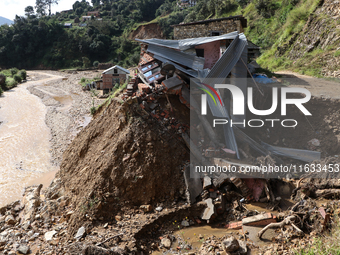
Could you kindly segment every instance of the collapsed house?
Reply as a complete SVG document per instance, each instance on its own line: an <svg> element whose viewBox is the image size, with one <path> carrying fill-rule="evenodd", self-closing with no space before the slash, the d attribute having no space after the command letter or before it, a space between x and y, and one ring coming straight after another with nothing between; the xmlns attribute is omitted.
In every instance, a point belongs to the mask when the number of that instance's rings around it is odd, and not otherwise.
<svg viewBox="0 0 340 255"><path fill-rule="evenodd" d="M211 121L200 113L198 101L204 90L217 96L207 97L207 103L212 116L230 121L241 122L247 119L245 115L232 115L233 99L229 93L224 93L218 89L214 90L216 84L232 84L238 87L246 98L248 86L252 86L261 93L263 93L255 81L248 82L247 77L252 77L248 67L248 50L249 44L245 35L236 31L224 35L176 40L148 39L135 39L141 43L140 61L138 65L136 77L131 80L127 88L126 96L138 96L142 108L153 99L155 94L178 95L181 102L190 108L192 113L190 117L195 116L196 120L190 123L190 138L184 131L179 132L191 153L190 164L185 168L184 175L187 188L189 193L188 201L193 204L198 197L206 202L208 206L202 219L208 220L216 215L217 205L223 203L222 197L215 195L224 193L224 188L229 186L225 183L230 183L240 191L245 201L260 200L264 202L270 202L275 205L280 201L280 197L275 197L269 184L265 179L271 177L270 175L264 176L257 174L247 174L237 172L232 176L228 174L205 174L195 172L194 165L200 165L204 166L215 165L227 167L231 166L238 170L247 164L237 161L248 156L239 148L238 143L245 144L259 155L266 157L269 155L278 165L283 163L280 157L295 159L306 162L320 159L321 153L316 151L301 150L279 147L263 143L258 143L237 126L223 125L222 132L217 133L212 127ZM210 141L208 146L202 146L200 128ZM159 118L152 106L151 111L151 117ZM220 100L220 104L216 104L216 100ZM251 48L256 47L250 43ZM271 176L278 178L275 174Z"/></svg>
<svg viewBox="0 0 340 255"><path fill-rule="evenodd" d="M220 36L195 38L179 40L172 40L150 39L145 40L135 39L141 43L141 56L138 68L138 76L143 82L138 85L140 92L146 92L162 86L167 93L179 95L182 102L189 105L194 98L190 98L190 80L196 79L198 87L205 83L214 86L214 84L223 83L227 77L234 78L234 82L246 95L247 85L245 82L239 83L239 78L247 78L247 40L245 36L237 32L222 35ZM228 149L236 153L237 158L239 158L236 140L233 129L225 126L225 142ZM216 107L211 99L208 98L208 102L212 111L215 116L229 118L227 107ZM235 118L240 118L240 116L235 116Z"/></svg>

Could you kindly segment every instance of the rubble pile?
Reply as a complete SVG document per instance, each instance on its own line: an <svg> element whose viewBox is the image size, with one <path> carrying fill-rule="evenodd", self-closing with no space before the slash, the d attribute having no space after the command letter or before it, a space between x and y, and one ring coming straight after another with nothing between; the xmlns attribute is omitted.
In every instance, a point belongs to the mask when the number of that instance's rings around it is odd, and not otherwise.
<svg viewBox="0 0 340 255"><path fill-rule="evenodd" d="M140 103L135 96L123 102L119 99L114 99L111 104L92 120L85 130L76 137L73 143L64 154L64 159L58 176L62 181L62 188L76 206L76 211L71 217L71 234L73 235L81 225L86 211L90 211L94 218L112 219L116 213L126 207L132 208L147 204L157 207L157 203L165 202L170 205L179 201L181 197L185 198L185 187L182 175L182 167L189 158L185 145L169 131L168 127L172 125L180 127L174 118L168 117L166 125L162 125L159 120L140 107Z"/></svg>
<svg viewBox="0 0 340 255"><path fill-rule="evenodd" d="M334 223L336 223L339 216L339 200L330 201L326 201L319 206L317 205L318 200L308 199L306 200L301 200L294 205L290 210L280 214L279 219L282 220L281 223L286 219L293 216L296 219L290 224L280 226L277 230L278 235L274 237L272 241L275 242L270 247L262 248L260 254L268 255L277 252L284 254L295 254L299 251L303 251L311 247L315 246L315 241L318 237L329 234Z"/></svg>
<svg viewBox="0 0 340 255"><path fill-rule="evenodd" d="M77 229L76 234L69 235L69 226L71 217L75 214L76 207L60 188L61 186L61 179L55 179L49 188L45 191L41 193L41 185L27 187L21 201L17 201L0 209L0 250L1 254L110 254L137 254L138 249L141 251L147 249L139 241L145 232L149 232L150 227L154 227L169 218L178 217L181 215L189 215L189 217L197 217L202 209L200 206L194 207L187 206L183 203L174 204L171 208L167 208L163 205L154 208L150 205L143 205L134 209L126 209L117 214L113 220L108 221L102 218L96 220L93 215L85 214L82 221L83 225ZM158 250L158 244L153 248Z"/></svg>
<svg viewBox="0 0 340 255"><path fill-rule="evenodd" d="M120 97L112 98L98 110L89 125L79 133L63 156L63 161L55 180L45 192L41 193L42 185L26 188L22 201L0 208L0 251L5 254L142 254L157 251L175 254L248 254L250 250L257 249L267 255L272 253L289 254L293 252L292 245L296 248L308 245L313 237L326 232L339 215L338 202L329 201L320 207L315 199L340 197L340 182L332 174L328 180L319 174L300 176L292 174L275 175L276 180L270 179L271 175L219 174L199 174L194 177L190 167L197 162L207 165L217 165L238 170L243 166L270 166L309 163L331 166L338 163L338 130L335 124L340 121L338 109L328 109L329 115L319 110L321 101L315 100L309 104L318 114L311 122L296 109L292 113L301 122L294 132L286 128L270 129L266 126L256 129L227 126L218 134L212 128L208 120L198 110L196 99L201 96L201 92L208 89L218 97L221 108L210 102L209 107L213 115L230 117L228 111L230 98L225 95L223 104L219 93L212 86L228 78L247 78L247 40L243 34L233 32L225 35L172 41L155 39L140 40L142 48L136 74L129 82L126 90ZM198 237L201 246L196 248L181 235L175 235L176 231L192 227L200 227L208 224L224 229L223 237ZM247 230L254 226L259 241L267 238L265 232L275 229L277 235L266 241L276 243L269 248L259 248ZM272 103L262 97L256 97L256 107L268 109ZM266 210L252 209L253 202L262 203ZM208 54L202 57L202 47L214 53L214 58ZM257 93L263 93L266 85L257 85ZM236 84L244 92L248 84ZM189 122L192 115L199 117L196 121ZM196 79L194 87L189 83L192 78ZM321 156L335 156L321 161ZM325 118L325 125L316 123ZM87 86L93 88L99 85L94 83Z"/></svg>
<svg viewBox="0 0 340 255"><path fill-rule="evenodd" d="M252 246L252 244L248 244L244 241L240 239L237 239L233 236L226 236L222 238L213 238L215 237L208 238L203 242L202 246L199 251L199 254L208 254L206 255L219 254L244 255L248 254L248 247L246 246ZM242 236L239 238L243 238Z"/></svg>

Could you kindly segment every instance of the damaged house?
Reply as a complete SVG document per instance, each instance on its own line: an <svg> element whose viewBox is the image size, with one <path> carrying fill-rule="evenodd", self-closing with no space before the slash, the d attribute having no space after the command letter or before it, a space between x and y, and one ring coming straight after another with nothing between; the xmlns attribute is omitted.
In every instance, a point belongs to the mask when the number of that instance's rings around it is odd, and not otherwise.
<svg viewBox="0 0 340 255"><path fill-rule="evenodd" d="M188 199L192 204L199 196L204 200L211 200L203 219L208 220L216 214L216 205L223 204L221 196L216 198L216 189L220 189L219 194L226 193L222 189L227 182L238 189L245 201L260 200L265 190L266 194L264 200L277 205L280 199L273 197L270 186L265 179L269 176L247 175L238 172L233 176L224 174L216 175L205 175L201 173L196 174L193 165L210 166L218 165L228 168L233 167L238 170L242 167L253 167L237 160L246 158L247 154L239 147L240 143L256 154L266 157L270 155L278 165L284 163L280 157L289 158L307 162L320 159L320 152L279 147L257 142L245 133L242 128L234 125L221 125L221 131L218 135L206 116L201 114L200 100L203 91L210 95L206 97L209 111L213 117L236 122L241 123L246 120L246 115L232 115L233 97L227 92L216 88L215 84L232 84L242 91L243 95L247 98L247 90L249 86L263 95L261 90L254 80L247 78L252 76L247 65L249 57L247 50L251 50L252 59L255 53L256 45L249 43L245 35L236 31L213 36L210 34L204 37L187 38L176 40L150 39L135 39L141 43L141 53L134 85L130 84L128 95L133 96L138 96L142 108L151 110L151 116L165 123L168 119L169 115L167 111L158 115L155 109L155 94L178 95L180 101L191 109L190 116L196 116L196 123L190 122L190 138L182 128L179 133L191 152L190 165L185 168L184 175L189 195ZM209 141L206 145L202 145L202 132ZM239 25L242 25L242 19L238 16ZM244 109L246 109L246 100L244 100ZM132 92L138 87L138 92Z"/></svg>

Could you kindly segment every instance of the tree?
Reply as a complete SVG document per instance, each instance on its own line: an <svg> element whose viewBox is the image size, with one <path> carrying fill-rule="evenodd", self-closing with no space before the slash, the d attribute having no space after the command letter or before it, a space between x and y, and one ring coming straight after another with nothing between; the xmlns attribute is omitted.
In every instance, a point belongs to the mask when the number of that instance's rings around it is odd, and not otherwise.
<svg viewBox="0 0 340 255"><path fill-rule="evenodd" d="M43 16L47 14L46 13L45 8L46 10L46 5L44 1L45 0L36 0L36 4L35 8L37 13L39 16Z"/></svg>
<svg viewBox="0 0 340 255"><path fill-rule="evenodd" d="M93 6L95 7L100 5L100 0L91 0Z"/></svg>
<svg viewBox="0 0 340 255"><path fill-rule="evenodd" d="M51 6L54 4L58 4L59 0L36 0L36 6L35 6L37 13L38 13L42 16L46 14L46 11L45 11L48 7L49 11L49 15L51 15Z"/></svg>
<svg viewBox="0 0 340 255"><path fill-rule="evenodd" d="M85 57L82 57L83 62L83 66L84 68L88 68L89 67L91 62L90 62L89 58Z"/></svg>
<svg viewBox="0 0 340 255"><path fill-rule="evenodd" d="M34 14L34 10L33 6L27 6L24 11L25 11L25 15L28 17L29 17Z"/></svg>

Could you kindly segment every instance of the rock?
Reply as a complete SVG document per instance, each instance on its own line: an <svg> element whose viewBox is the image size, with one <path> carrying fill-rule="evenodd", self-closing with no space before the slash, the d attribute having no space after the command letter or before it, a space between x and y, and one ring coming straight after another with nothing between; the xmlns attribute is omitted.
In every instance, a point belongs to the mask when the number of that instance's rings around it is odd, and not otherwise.
<svg viewBox="0 0 340 255"><path fill-rule="evenodd" d="M34 231L33 230L29 230L31 231L27 232L27 236L30 237L34 234Z"/></svg>
<svg viewBox="0 0 340 255"><path fill-rule="evenodd" d="M208 176L204 176L203 183L203 189L209 189L212 185L212 181L210 177Z"/></svg>
<svg viewBox="0 0 340 255"><path fill-rule="evenodd" d="M239 248L238 253L242 255L246 255L248 251L247 247L246 242L240 240L238 241L239 243Z"/></svg>
<svg viewBox="0 0 340 255"><path fill-rule="evenodd" d="M78 229L77 233L74 238L79 240L81 238L85 235L85 227L82 227Z"/></svg>
<svg viewBox="0 0 340 255"><path fill-rule="evenodd" d="M105 223L103 227L106 228L108 227L108 223Z"/></svg>
<svg viewBox="0 0 340 255"><path fill-rule="evenodd" d="M17 250L19 253L24 254L28 254L29 250L30 250L28 246L24 245L20 245L18 249Z"/></svg>
<svg viewBox="0 0 340 255"><path fill-rule="evenodd" d="M159 212L160 212L164 209L160 206L155 209L155 210Z"/></svg>
<svg viewBox="0 0 340 255"><path fill-rule="evenodd" d="M8 215L5 219L5 223L7 223L9 225L15 225L16 223L16 221L12 215Z"/></svg>
<svg viewBox="0 0 340 255"><path fill-rule="evenodd" d="M121 221L122 219L122 217L118 215L116 215L115 218L116 221Z"/></svg>
<svg viewBox="0 0 340 255"><path fill-rule="evenodd" d="M185 227L189 227L190 225L188 221L184 220L181 222L181 225Z"/></svg>
<svg viewBox="0 0 340 255"><path fill-rule="evenodd" d="M23 223L22 226L23 229L28 230L31 226L31 222L29 221L27 221Z"/></svg>
<svg viewBox="0 0 340 255"><path fill-rule="evenodd" d="M206 203L207 207L204 211L202 217L203 220L210 220L210 219L215 213L215 208L213 202L214 201L210 198L207 199L203 201Z"/></svg>
<svg viewBox="0 0 340 255"><path fill-rule="evenodd" d="M27 240L29 241L33 241L38 237L41 235L39 233L35 233Z"/></svg>
<svg viewBox="0 0 340 255"><path fill-rule="evenodd" d="M273 250L271 249L269 250L268 250L263 254L266 255L272 255L273 254Z"/></svg>
<svg viewBox="0 0 340 255"><path fill-rule="evenodd" d="M113 255L124 254L124 251L118 247L115 247L110 250L112 251L110 251L107 249L92 245L86 245L84 248L79 254L88 255L96 254L97 255L104 255L111 254Z"/></svg>
<svg viewBox="0 0 340 255"><path fill-rule="evenodd" d="M55 231L48 231L50 232L46 232L44 236L46 241L47 241L47 242L52 240L54 235L58 232Z"/></svg>
<svg viewBox="0 0 340 255"><path fill-rule="evenodd" d="M165 248L169 249L171 246L171 240L167 238L163 238L161 241L161 243Z"/></svg>
<svg viewBox="0 0 340 255"><path fill-rule="evenodd" d="M7 242L7 240L2 238L0 238L0 246L2 246L6 244Z"/></svg>
<svg viewBox="0 0 340 255"><path fill-rule="evenodd" d="M141 209L145 212L149 212L152 211L152 206L150 205L141 205L140 208Z"/></svg>
<svg viewBox="0 0 340 255"><path fill-rule="evenodd" d="M315 138L311 140L307 143L312 145L314 146L317 147L321 146L320 145L320 141L317 139Z"/></svg>
<svg viewBox="0 0 340 255"><path fill-rule="evenodd" d="M237 239L234 237L232 236L222 241L222 245L224 250L227 252L233 252L239 249L239 243Z"/></svg>
<svg viewBox="0 0 340 255"><path fill-rule="evenodd" d="M42 184L38 185L34 185L29 187L26 187L24 192L24 196L22 200L22 204L24 205L24 210L22 219L24 222L29 221L33 221L35 217L35 213L36 209L40 204L41 203L40 198L40 192L42 188Z"/></svg>

